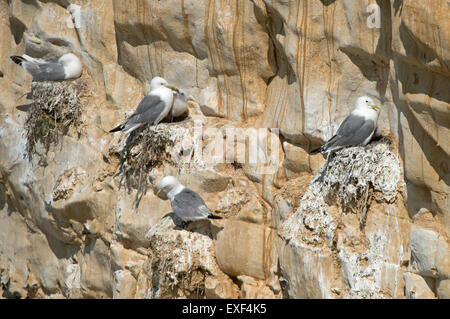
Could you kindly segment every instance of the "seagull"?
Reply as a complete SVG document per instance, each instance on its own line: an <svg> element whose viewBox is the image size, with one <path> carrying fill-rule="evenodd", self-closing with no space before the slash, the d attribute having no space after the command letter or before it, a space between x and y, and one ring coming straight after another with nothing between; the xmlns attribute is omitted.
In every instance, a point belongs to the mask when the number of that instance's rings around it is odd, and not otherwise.
<svg viewBox="0 0 450 319"><path fill-rule="evenodd" d="M162 191L166 194L171 203L172 208L175 214L185 222L208 219L221 219L222 217L212 214L201 197L195 192L181 184L174 176L165 176L159 183L157 187L158 189L157 196Z"/></svg>
<svg viewBox="0 0 450 319"><path fill-rule="evenodd" d="M23 67L26 71L32 75L34 81L38 82L45 81L60 81L78 78L82 72L82 65L80 59L75 55L71 53L67 53L56 59L45 60L31 57L25 54L21 56L11 56L10 58L17 64Z"/></svg>
<svg viewBox="0 0 450 319"><path fill-rule="evenodd" d="M172 119L180 116L184 114L188 111L188 105L187 98L184 92L179 91L178 90L177 95L174 99L173 105L171 111L171 115Z"/></svg>
<svg viewBox="0 0 450 319"><path fill-rule="evenodd" d="M127 133L131 132L139 127L148 123L151 125L155 125L165 118L170 111L173 103L173 91L179 91L176 87L168 84L166 80L160 77L154 77L150 83L150 94L145 97L139 104L135 111L125 122L110 130L109 133L120 131Z"/></svg>
<svg viewBox="0 0 450 319"><path fill-rule="evenodd" d="M366 96L361 96L356 100L354 109L351 113L342 123L338 129L336 134L322 146L311 151L310 154L322 153L326 153L338 150L346 147L355 146L364 146L369 143L375 131L380 108L379 106L375 104L371 98Z"/></svg>

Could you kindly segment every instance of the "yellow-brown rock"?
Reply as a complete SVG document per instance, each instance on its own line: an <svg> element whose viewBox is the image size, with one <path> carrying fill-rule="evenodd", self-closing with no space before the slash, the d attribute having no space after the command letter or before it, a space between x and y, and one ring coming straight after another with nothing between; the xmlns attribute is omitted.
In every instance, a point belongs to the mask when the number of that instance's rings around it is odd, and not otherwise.
<svg viewBox="0 0 450 319"><path fill-rule="evenodd" d="M157 0L119 1L44 0L22 1L0 1L0 225L0 298L284 298L449 298L450 195L450 2L445 0L433 0L433 5L417 0L368 1L256 0L249 1ZM30 154L25 123L29 114L31 76L8 57L24 53L37 58L54 58L71 51L82 59L84 91L80 131L69 129L47 150L41 142ZM147 132L161 135L169 145L145 172L129 164L139 158L143 148L135 147L125 153L129 141L123 133L109 134L109 130L130 115L147 92L152 77L161 76L190 96L188 119L174 125L161 124ZM362 94L372 96L382 107L377 130L384 137L366 147L340 152L325 168L323 155L309 155L309 151L331 137L352 108L355 99ZM156 196L155 186L164 175L177 175L181 182L201 195L212 212L221 216L223 220L180 228L171 217L171 204ZM257 129L269 136L254 143L241 130L236 139L236 149L255 147L260 157L278 156L271 170L239 160L241 154L225 153L222 162L213 162L216 142L232 143L228 128ZM348 159L351 154L357 157L354 163ZM357 172L368 174L361 179Z"/></svg>

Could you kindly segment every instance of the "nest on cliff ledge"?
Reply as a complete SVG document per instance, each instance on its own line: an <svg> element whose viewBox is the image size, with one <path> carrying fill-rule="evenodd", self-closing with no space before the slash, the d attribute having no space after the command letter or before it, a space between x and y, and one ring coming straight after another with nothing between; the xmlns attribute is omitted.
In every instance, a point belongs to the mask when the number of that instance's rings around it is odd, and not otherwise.
<svg viewBox="0 0 450 319"><path fill-rule="evenodd" d="M175 230L174 216L172 217L168 214L162 218L159 222L152 226L146 235L149 244L147 264L148 274L152 279L152 286L149 290L149 298L179 298L200 299L205 298L205 282L207 277L211 275L213 254L213 240L204 235L196 232L189 232L185 230Z"/></svg>
<svg viewBox="0 0 450 319"><path fill-rule="evenodd" d="M359 215L360 229L364 228L367 212L373 200L390 204L395 202L404 185L402 181L402 168L397 155L391 151L391 142L387 137L366 146L346 148L329 155L327 161L322 168L320 173L310 182L305 193L301 199L297 210L282 223L279 233L284 240L288 241L301 235L301 242L313 245L318 245L324 241L331 247L335 239L335 231L338 226L339 218L333 217L333 206L339 208L336 212L353 213Z"/></svg>
<svg viewBox="0 0 450 319"><path fill-rule="evenodd" d="M169 150L174 144L176 139L171 130L164 124L160 124L156 126L144 126L133 131L128 137L126 141L126 145L120 153L121 159L121 167L118 174L122 174L120 184L126 186L128 190L135 189L137 190L135 205L137 207L142 197L145 193L150 183L148 179L148 172L153 168L164 164L172 162Z"/></svg>
<svg viewBox="0 0 450 319"><path fill-rule="evenodd" d="M52 82L54 81L36 82L32 82L31 86L31 90L33 102L30 107L29 115L25 123L25 127L27 136L27 150L29 155L35 152L37 143L42 143L47 153L51 144L56 145L59 141L60 137L67 134L70 128L74 128L79 137L81 133L81 119L83 104L81 101L86 85L84 80L79 79L74 81Z"/></svg>
<svg viewBox="0 0 450 319"><path fill-rule="evenodd" d="M166 254L162 256L158 256L159 252L150 255L149 260L150 260L149 265L152 270L152 281L153 285L152 290L153 298L172 298L182 296L191 299L203 299L205 296L205 281L208 273L198 265L193 265L188 269L181 271L177 269L178 264L177 264L176 260L170 258L170 255Z"/></svg>
<svg viewBox="0 0 450 319"><path fill-rule="evenodd" d="M312 183L320 182L321 191L328 203L339 202L344 211L361 212L364 220L368 201L369 193L373 193L370 197L380 201L384 201L390 203L394 202L397 196L398 183L401 179L401 167L398 158L390 149L390 145L391 141L387 138L382 138L380 141L374 142L364 147L354 147L346 148L330 154L328 159L321 172Z"/></svg>

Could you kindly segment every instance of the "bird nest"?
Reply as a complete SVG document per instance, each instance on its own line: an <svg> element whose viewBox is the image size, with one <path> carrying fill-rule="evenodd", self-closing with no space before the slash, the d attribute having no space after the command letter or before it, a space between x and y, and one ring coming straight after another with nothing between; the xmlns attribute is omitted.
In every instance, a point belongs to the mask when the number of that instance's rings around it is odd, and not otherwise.
<svg viewBox="0 0 450 319"><path fill-rule="evenodd" d="M352 203L358 202L361 198L365 198L369 188L371 187L376 191L381 193L384 200L389 203L395 200L397 193L397 184L400 179L401 173L400 165L397 156L392 153L389 148L389 140L386 138L378 142L373 143L365 147L356 147L346 148L331 155L328 166L326 168L327 172L324 177L324 182L328 189L327 194L337 194L342 202L343 206L348 206Z"/></svg>
<svg viewBox="0 0 450 319"><path fill-rule="evenodd" d="M27 149L29 155L36 151L36 145L41 142L47 152L52 144L56 145L61 137L68 134L70 127L74 129L79 138L81 134L82 114L83 105L81 99L85 91L86 85L85 81L79 79L74 81L52 82L53 81L37 82L32 82L31 87L31 92L33 101L30 107L29 115L25 123L25 127L27 134Z"/></svg>
<svg viewBox="0 0 450 319"><path fill-rule="evenodd" d="M299 236L304 244L319 245L324 242L331 246L335 239L335 231L338 226L340 218L334 214L338 212L355 214L359 217L360 229L364 229L367 213L373 201L384 203L393 204L404 189L404 184L402 180L402 170L398 156L391 151L390 139L384 138L380 140L365 146L351 147L340 150L328 155L328 158L321 171L309 184L299 203L299 207L291 216L284 220L279 232L280 236L287 241Z"/></svg>
<svg viewBox="0 0 450 319"><path fill-rule="evenodd" d="M187 250L185 246L183 250L177 247L167 245L173 242L163 242L156 240L150 246L149 266L152 270L151 276L153 285L152 294L152 298L172 298L181 296L192 299L202 299L205 295L205 282L208 272L197 262L185 265L176 257L184 257L183 252ZM188 266L183 270L183 266Z"/></svg>
<svg viewBox="0 0 450 319"><path fill-rule="evenodd" d="M369 197L382 202L392 203L396 200L399 187L398 183L401 181L401 167L398 158L390 149L390 145L391 141L387 138L382 138L380 141L374 142L364 147L354 147L346 148L330 154L328 159L321 172L310 185L320 185L321 192L328 203L339 202L344 211L361 212L361 222L364 223Z"/></svg>
<svg viewBox="0 0 450 319"><path fill-rule="evenodd" d="M149 243L147 265L144 269L148 270L147 275L152 278L152 287L149 291L149 298L205 298L205 285L206 277L211 275L214 263L211 261L213 257L213 242L211 238L197 232L191 232L184 230L174 230L175 224L173 218L168 214L157 223L151 227L146 236Z"/></svg>
<svg viewBox="0 0 450 319"><path fill-rule="evenodd" d="M157 126L146 125L133 131L128 137L125 146L120 153L121 159L121 167L119 172L122 176L120 184L126 186L128 190L137 189L136 202L136 207L138 206L141 199L145 194L150 182L148 179L148 174L150 170L166 163L172 163L170 154L170 150L173 146L175 142L174 136L164 123Z"/></svg>

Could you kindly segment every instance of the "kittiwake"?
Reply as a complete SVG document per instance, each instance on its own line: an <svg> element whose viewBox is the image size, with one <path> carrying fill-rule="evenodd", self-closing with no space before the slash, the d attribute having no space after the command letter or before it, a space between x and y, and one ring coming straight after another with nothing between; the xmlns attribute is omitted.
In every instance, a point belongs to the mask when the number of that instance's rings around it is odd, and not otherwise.
<svg viewBox="0 0 450 319"><path fill-rule="evenodd" d="M150 94L145 97L139 104L135 111L125 122L110 130L109 132L123 131L124 133L128 133L145 124L156 125L167 116L171 109L173 102L173 90L178 91L175 87L168 84L166 80L160 77L154 77L150 83Z"/></svg>
<svg viewBox="0 0 450 319"><path fill-rule="evenodd" d="M201 197L195 192L179 183L175 177L171 176L166 176L159 182L157 196L162 191L166 194L171 203L173 211L177 216L185 222L208 219L219 219L223 218L212 214Z"/></svg>
<svg viewBox="0 0 450 319"><path fill-rule="evenodd" d="M26 71L32 75L34 81L61 81L80 77L82 70L82 65L80 59L72 53L67 53L56 59L45 60L37 58L33 58L25 54L21 56L11 56L10 58L16 63L23 67Z"/></svg>
<svg viewBox="0 0 450 319"><path fill-rule="evenodd" d="M342 123L338 129L336 134L322 146L309 152L312 154L319 153L326 153L338 150L342 148L353 146L364 146L369 143L375 131L380 107L374 103L370 97L362 96L356 100L354 109L351 113Z"/></svg>
<svg viewBox="0 0 450 319"><path fill-rule="evenodd" d="M187 98L184 92L178 91L174 100L171 112L171 115L172 119L180 116L184 114L188 111L188 105Z"/></svg>

